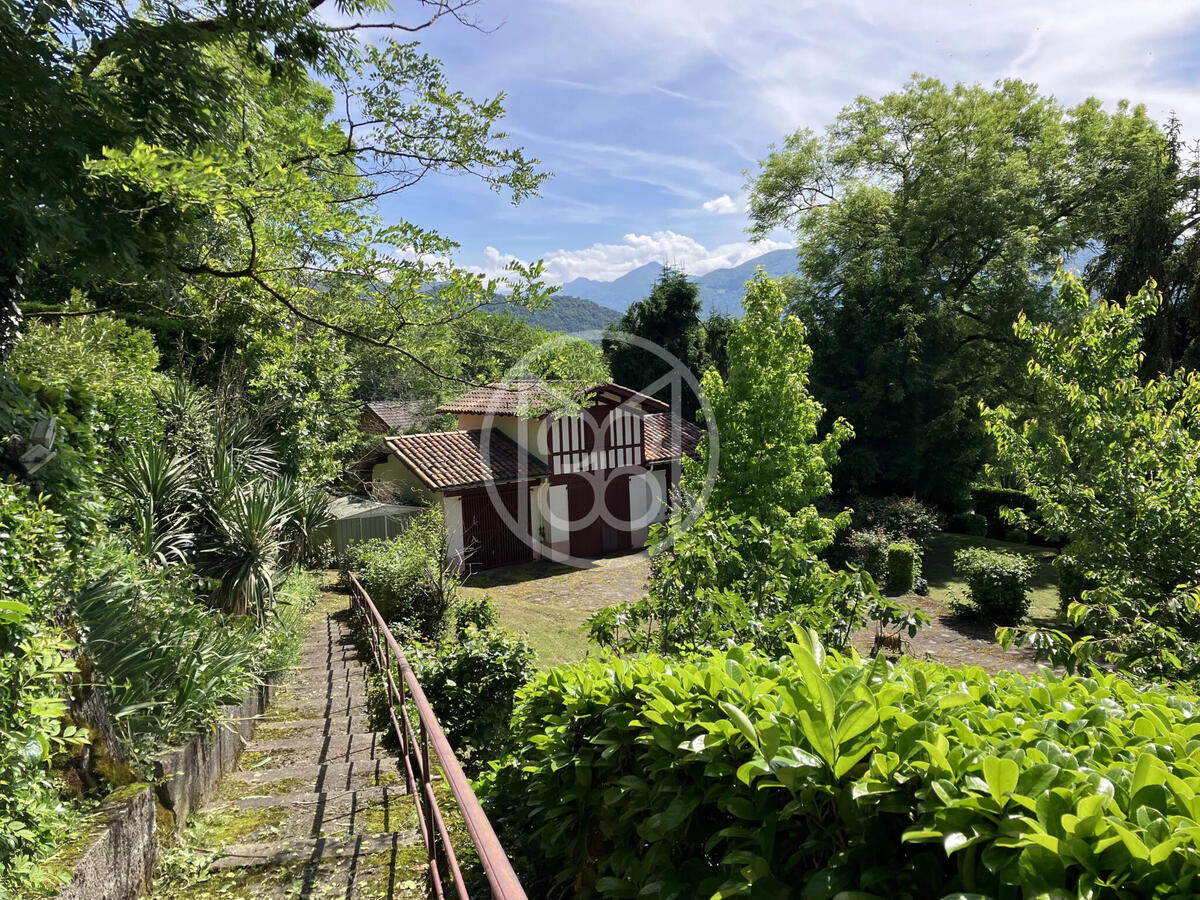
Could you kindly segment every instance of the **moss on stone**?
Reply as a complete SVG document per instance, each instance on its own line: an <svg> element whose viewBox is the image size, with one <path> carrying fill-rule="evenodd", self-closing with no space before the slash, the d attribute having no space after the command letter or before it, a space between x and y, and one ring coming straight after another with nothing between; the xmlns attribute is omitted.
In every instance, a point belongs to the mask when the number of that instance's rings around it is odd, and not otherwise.
<svg viewBox="0 0 1200 900"><path fill-rule="evenodd" d="M242 781L230 778L223 780L217 795L219 800L236 800L254 797L275 797L297 792L305 788L312 789L313 785L309 779L294 777L271 781L259 782Z"/></svg>
<svg viewBox="0 0 1200 900"><path fill-rule="evenodd" d="M401 793L387 792L386 796L367 801L356 815L355 829L356 833L377 834L405 830L417 829L418 824L415 806L409 796Z"/></svg>
<svg viewBox="0 0 1200 900"><path fill-rule="evenodd" d="M195 817L194 827L203 831L205 843L212 849L239 843L246 843L249 836L263 837L262 831L274 832L286 820L288 811L285 807L273 806L264 806L247 809L219 809L201 813Z"/></svg>
<svg viewBox="0 0 1200 900"><path fill-rule="evenodd" d="M266 725L256 729L255 736L255 740L278 740L296 735L301 730L297 727L281 727L277 725Z"/></svg>
<svg viewBox="0 0 1200 900"><path fill-rule="evenodd" d="M281 768L295 763L301 751L288 749L281 749L269 751L244 751L239 758L239 771L249 771L268 768Z"/></svg>
<svg viewBox="0 0 1200 900"><path fill-rule="evenodd" d="M381 769L377 772L373 783L377 786L384 787L397 786L403 784L404 780L402 774L397 770Z"/></svg>

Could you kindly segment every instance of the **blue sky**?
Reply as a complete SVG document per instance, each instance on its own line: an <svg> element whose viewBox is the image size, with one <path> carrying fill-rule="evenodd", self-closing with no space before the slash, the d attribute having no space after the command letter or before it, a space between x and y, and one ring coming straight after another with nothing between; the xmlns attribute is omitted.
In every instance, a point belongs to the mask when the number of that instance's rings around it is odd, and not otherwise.
<svg viewBox="0 0 1200 900"><path fill-rule="evenodd" d="M589 0L483 0L468 12L487 32L445 20L418 35L424 50L442 59L452 87L480 98L507 93L507 131L553 175L540 196L517 207L468 178L437 177L386 201L383 214L433 227L461 244L455 261L493 274L510 258L546 260L549 280L560 283L579 276L609 280L649 261L669 261L696 275L787 245L787 234L757 246L747 243L743 172L766 154L770 144L800 127L822 128L859 93L876 96L899 87L915 71L953 81L984 81L1013 76L1032 80L1067 104L1094 95L1111 104L1123 97L1142 103L1160 120L1176 109L1188 134L1200 134L1200 3L1018 0L1010 2L767 2L763 0Z"/></svg>

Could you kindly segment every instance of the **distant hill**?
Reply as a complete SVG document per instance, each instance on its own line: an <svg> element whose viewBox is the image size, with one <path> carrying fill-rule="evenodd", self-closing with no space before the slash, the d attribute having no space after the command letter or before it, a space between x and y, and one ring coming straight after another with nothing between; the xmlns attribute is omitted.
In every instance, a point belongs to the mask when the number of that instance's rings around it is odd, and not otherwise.
<svg viewBox="0 0 1200 900"><path fill-rule="evenodd" d="M622 314L594 301L557 292L551 298L550 304L546 309L530 310L518 307L503 307L506 311L521 317L531 324L548 330L570 334L582 332L601 331L607 325L618 320Z"/></svg>
<svg viewBox="0 0 1200 900"><path fill-rule="evenodd" d="M657 262L652 262L635 269L612 281L598 281L586 278L577 278L563 285L562 292L567 295L589 299L604 306L623 312L634 302L646 297L654 283L659 279L663 266Z"/></svg>
<svg viewBox="0 0 1200 900"><path fill-rule="evenodd" d="M693 279L700 288L700 297L706 314L716 311L740 316L745 282L752 277L756 268L761 266L773 277L795 273L797 269L796 250L789 248L769 252L735 267L718 269ZM563 293L576 298L585 298L615 310L625 311L634 302L645 298L662 273L662 264L654 262L646 264L612 281L605 282L582 278L575 279L563 285Z"/></svg>

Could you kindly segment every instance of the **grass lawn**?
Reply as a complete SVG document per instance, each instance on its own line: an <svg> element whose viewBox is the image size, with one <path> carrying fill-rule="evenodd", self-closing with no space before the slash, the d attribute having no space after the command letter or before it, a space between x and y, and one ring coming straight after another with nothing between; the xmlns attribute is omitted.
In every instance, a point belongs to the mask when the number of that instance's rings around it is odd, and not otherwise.
<svg viewBox="0 0 1200 900"><path fill-rule="evenodd" d="M463 597L489 595L497 606L502 627L524 634L537 652L539 665L546 668L579 660L595 647L589 642L584 624L594 610L638 599L644 594L650 567L646 553L625 553L599 559L579 568L542 561L477 573L468 578L461 589Z"/></svg>
<svg viewBox="0 0 1200 900"><path fill-rule="evenodd" d="M589 641L584 623L591 614L589 611L514 599L492 594L499 612L501 625L506 629L525 634L530 644L537 653L538 668L548 668L577 661L595 647Z"/></svg>
<svg viewBox="0 0 1200 900"><path fill-rule="evenodd" d="M1032 557L1036 564L1031 583L1031 604L1029 614L1030 620L1049 621L1057 618L1059 606L1057 571L1051 562L1058 552L1053 548L1014 543L980 537L946 533L940 533L930 540L923 561L923 575L929 583L929 597L948 607L950 594L954 591L965 594L967 585L955 575L953 560L956 550L968 547L977 547L1018 553Z"/></svg>

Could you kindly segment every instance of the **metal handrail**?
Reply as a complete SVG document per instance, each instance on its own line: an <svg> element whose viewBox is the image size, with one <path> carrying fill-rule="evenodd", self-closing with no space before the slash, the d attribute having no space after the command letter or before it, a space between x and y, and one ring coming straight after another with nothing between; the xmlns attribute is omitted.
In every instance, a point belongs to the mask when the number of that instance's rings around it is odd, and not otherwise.
<svg viewBox="0 0 1200 900"><path fill-rule="evenodd" d="M389 714L396 737L400 744L408 792L416 799L419 829L426 847L434 896L440 900L445 897L438 857L443 855L459 900L469 900L459 864L440 808L433 790L430 745L464 820L495 900L527 900L526 895L504 850L458 761L409 663L384 620L358 579L351 573L352 602L355 609L364 617L375 663L380 673L384 675ZM405 708L405 687L418 712L419 741ZM393 675L393 660L402 675L398 686Z"/></svg>

